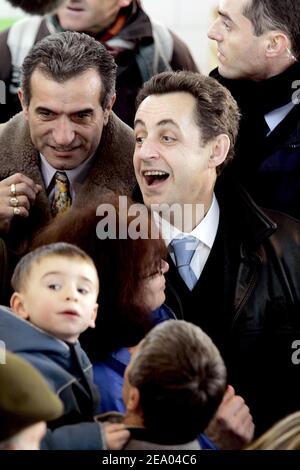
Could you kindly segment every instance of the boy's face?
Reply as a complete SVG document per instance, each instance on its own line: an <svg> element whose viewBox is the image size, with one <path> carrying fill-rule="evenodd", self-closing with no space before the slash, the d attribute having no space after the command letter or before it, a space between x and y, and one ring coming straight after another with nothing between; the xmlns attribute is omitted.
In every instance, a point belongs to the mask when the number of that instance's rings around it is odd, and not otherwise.
<svg viewBox="0 0 300 470"><path fill-rule="evenodd" d="M17 292L13 294L11 301L12 310L38 327L61 340L69 342L75 342L80 334L89 327L95 327L95 322L98 306L96 302L98 294L98 278L97 273L93 265L79 258L66 258L62 256L53 255L45 258L34 264L26 281L24 292Z"/></svg>

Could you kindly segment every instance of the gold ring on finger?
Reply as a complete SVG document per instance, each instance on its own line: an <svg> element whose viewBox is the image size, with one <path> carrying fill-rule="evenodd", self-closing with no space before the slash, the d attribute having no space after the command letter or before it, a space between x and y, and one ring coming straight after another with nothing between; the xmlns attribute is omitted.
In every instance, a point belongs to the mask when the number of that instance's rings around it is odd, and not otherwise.
<svg viewBox="0 0 300 470"><path fill-rule="evenodd" d="M16 214L17 216L20 215L21 211L19 207L14 207L13 209L13 213L14 217Z"/></svg>
<svg viewBox="0 0 300 470"><path fill-rule="evenodd" d="M10 205L13 207L18 207L19 205L19 199L16 197L11 197L10 200Z"/></svg>
<svg viewBox="0 0 300 470"><path fill-rule="evenodd" d="M12 183L10 187L10 189L12 197L16 197L17 194L16 189L16 184Z"/></svg>

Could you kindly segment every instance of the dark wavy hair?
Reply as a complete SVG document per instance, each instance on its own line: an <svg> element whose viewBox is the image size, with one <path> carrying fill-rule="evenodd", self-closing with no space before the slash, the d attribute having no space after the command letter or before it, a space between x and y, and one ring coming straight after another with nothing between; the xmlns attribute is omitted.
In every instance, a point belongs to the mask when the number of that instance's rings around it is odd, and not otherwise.
<svg viewBox="0 0 300 470"><path fill-rule="evenodd" d="M219 405L224 395L226 383L226 368L219 352L209 337L198 327L188 322L171 320L160 324L151 330L140 344L131 361L128 371L128 379L130 384L138 389L140 394L140 406L143 416L145 428L164 443L181 444L196 438L199 433L204 431Z"/></svg>
<svg viewBox="0 0 300 470"><path fill-rule="evenodd" d="M115 92L116 70L117 67L112 56L100 42L91 37L86 34L72 31L66 31L47 36L35 44L25 59L22 66L22 88L26 105L29 105L31 97L31 78L35 70L39 70L47 77L59 83L61 83L79 76L89 70L95 70L99 76L100 102L104 111Z"/></svg>
<svg viewBox="0 0 300 470"><path fill-rule="evenodd" d="M220 134L227 134L230 141L230 147L228 153L224 162L217 167L217 174L220 174L224 167L231 161L234 156L234 148L239 129L240 113L236 102L228 90L213 78L202 75L202 74L189 71L183 71L171 72L167 71L155 75L150 79L144 83L137 96L136 101L136 109L148 96L155 95L162 95L170 93L179 92L188 93L195 98L195 105L194 114L195 122L200 129L202 145L205 145Z"/></svg>
<svg viewBox="0 0 300 470"><path fill-rule="evenodd" d="M105 219L106 215L96 216L97 207L103 204L110 204L115 208L116 218L116 234L118 235L121 223L127 229L136 218L120 211L119 196L111 193L103 195L80 208L73 208L62 217L58 217L41 231L35 238L32 245L32 249L42 245L60 241L74 244L86 252L93 260L96 266L100 280L99 311L95 330L87 330L80 338L81 344L93 361L101 359L105 354L121 347L132 346L138 343L152 326L149 309L136 300L141 297L141 283L147 274L159 271L161 259L166 257L166 248L162 238L151 239L151 223L148 210L143 206L146 213L147 238L112 238L99 239L96 232L97 225ZM133 204L131 200L127 199L129 207Z"/></svg>
<svg viewBox="0 0 300 470"><path fill-rule="evenodd" d="M63 4L64 0L8 0L12 6L22 8L26 13L33 14L42 15L49 12L53 11L59 7Z"/></svg>

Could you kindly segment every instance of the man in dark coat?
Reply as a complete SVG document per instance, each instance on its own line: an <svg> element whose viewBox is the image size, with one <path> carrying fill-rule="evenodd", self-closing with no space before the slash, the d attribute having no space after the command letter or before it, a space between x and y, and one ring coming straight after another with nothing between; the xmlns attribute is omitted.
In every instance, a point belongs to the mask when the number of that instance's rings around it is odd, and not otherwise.
<svg viewBox="0 0 300 470"><path fill-rule="evenodd" d="M299 87L300 67L298 62L300 55L300 4L298 0L221 0L219 4L219 16L209 30L209 37L217 42L219 67L210 74L230 90L240 107L242 118L236 149L236 157L230 169L238 180L244 184L256 202L261 206L285 212L300 219L300 126Z"/></svg>
<svg viewBox="0 0 300 470"><path fill-rule="evenodd" d="M188 72L168 73L158 75L145 84L140 93L135 123L136 147L134 157L135 172L145 205L153 207L170 255L166 301L178 317L197 324L210 336L221 352L227 366L229 382L245 400L251 411L258 434L282 417L300 407L300 392L297 366L292 359L294 341L300 337L300 285L299 276L300 254L300 223L294 219L272 211L264 212L254 203L246 192L223 175L217 177L228 160L232 159L235 140L238 133L239 112L236 103L226 88L211 78Z"/></svg>

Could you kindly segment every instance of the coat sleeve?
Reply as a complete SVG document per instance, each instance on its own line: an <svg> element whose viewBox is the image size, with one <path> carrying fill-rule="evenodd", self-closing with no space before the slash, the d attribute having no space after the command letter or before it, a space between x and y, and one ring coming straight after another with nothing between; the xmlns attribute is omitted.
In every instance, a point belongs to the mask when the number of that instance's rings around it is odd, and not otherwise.
<svg viewBox="0 0 300 470"><path fill-rule="evenodd" d="M10 51L7 44L8 30L7 30L0 33L0 80L2 80L6 82L9 78L11 73L11 56Z"/></svg>
<svg viewBox="0 0 300 470"><path fill-rule="evenodd" d="M6 99L3 103L2 97L3 99L3 90L1 87L0 94L0 123L3 123L9 120L12 115L10 111L8 101L9 101L8 92L9 81L11 74L11 55L7 43L8 30L7 30L0 33L0 82L1 80L0 86L3 87L4 85Z"/></svg>
<svg viewBox="0 0 300 470"><path fill-rule="evenodd" d="M0 237L0 268L1 272L0 279L0 304L3 305L7 305L8 300L9 302L10 284L9 265L7 248L6 247L5 243ZM1 232L1 227L0 230Z"/></svg>
<svg viewBox="0 0 300 470"><path fill-rule="evenodd" d="M41 444L41 450L103 450L107 449L102 424L97 422L83 422L77 424L62 426L52 430L48 429L46 434Z"/></svg>

